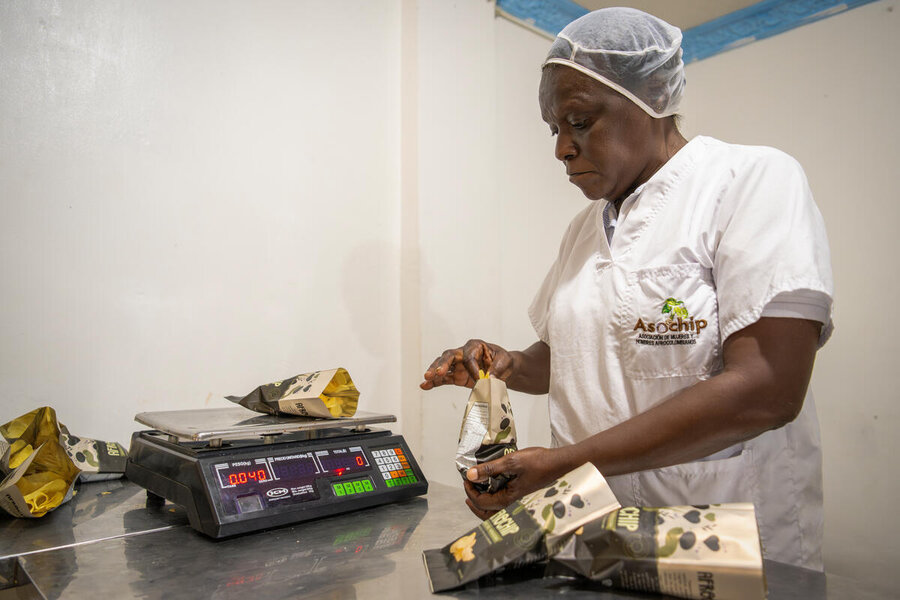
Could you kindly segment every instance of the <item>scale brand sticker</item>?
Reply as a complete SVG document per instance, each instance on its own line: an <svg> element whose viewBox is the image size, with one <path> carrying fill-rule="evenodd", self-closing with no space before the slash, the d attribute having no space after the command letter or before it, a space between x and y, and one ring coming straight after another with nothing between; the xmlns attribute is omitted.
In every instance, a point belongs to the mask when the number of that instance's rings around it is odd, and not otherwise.
<svg viewBox="0 0 900 600"><path fill-rule="evenodd" d="M266 494L269 498L278 498L286 495L290 492L287 488L279 487L281 488L274 488L267 491Z"/></svg>
<svg viewBox="0 0 900 600"><path fill-rule="evenodd" d="M660 312L663 317L662 321L646 320L639 317L632 331L639 331L634 343L645 345L663 346L668 345L692 345L697 343L697 338L708 325L707 319L697 319L690 315L683 301L670 297L664 301Z"/></svg>

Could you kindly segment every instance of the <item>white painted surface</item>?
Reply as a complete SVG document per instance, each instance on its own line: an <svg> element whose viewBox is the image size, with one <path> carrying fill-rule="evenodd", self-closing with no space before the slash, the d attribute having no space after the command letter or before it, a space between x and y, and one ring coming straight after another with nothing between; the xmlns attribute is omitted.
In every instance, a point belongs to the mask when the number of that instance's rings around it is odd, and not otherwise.
<svg viewBox="0 0 900 600"><path fill-rule="evenodd" d="M900 89L900 73L891 57L900 56L900 3L893 0L874 3L688 66L684 127L689 134L704 133L734 142L775 146L795 156L804 167L828 228L836 286L835 335L818 355L812 383L822 428L826 509L825 558L827 571L899 587L900 575L895 567L900 561L900 521L892 515L900 489L896 457L900 452L897 431L900 426L900 407L893 377L900 353L900 340L890 327L893 302L900 292L894 259L900 252L895 224L900 220L900 207L896 200L896 165L900 150L900 121L895 105Z"/></svg>
<svg viewBox="0 0 900 600"><path fill-rule="evenodd" d="M461 345L471 338L481 338L512 350L525 348L537 340L527 316L528 305L557 253L559 242L571 217L585 202L579 190L569 184L560 163L553 156L553 140L541 119L537 100L540 66L550 42L503 19L494 19L491 5L479 2L420 2L420 134L419 175L422 312L422 370L445 349ZM431 479L455 485L460 480L453 464L460 423L469 392L462 388L440 388L423 394L423 463ZM511 393L520 447L550 444L546 397Z"/></svg>
<svg viewBox="0 0 900 600"><path fill-rule="evenodd" d="M0 317L0 393L6 418L49 403L74 433L128 443L135 412L228 405L224 395L248 393L256 385L315 369L345 366L361 389L364 409L399 413L399 269L400 3L270 1L116 2L0 2L0 274L4 304Z"/></svg>
<svg viewBox="0 0 900 600"><path fill-rule="evenodd" d="M443 349L464 343L469 337L498 338L500 309L492 292L500 265L494 259L500 254L498 217L500 208L494 200L494 112L496 99L493 56L495 47L493 6L486 2L448 2L434 0L419 2L419 163L422 371ZM423 464L430 478L444 482L459 482L453 464L458 435L468 391L461 388L439 388L423 395Z"/></svg>

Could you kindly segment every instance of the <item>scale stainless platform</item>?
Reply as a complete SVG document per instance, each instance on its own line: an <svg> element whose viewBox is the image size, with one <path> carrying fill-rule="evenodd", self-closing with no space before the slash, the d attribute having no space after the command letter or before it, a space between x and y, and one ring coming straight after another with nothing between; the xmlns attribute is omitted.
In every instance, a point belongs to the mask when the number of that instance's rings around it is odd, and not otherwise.
<svg viewBox="0 0 900 600"><path fill-rule="evenodd" d="M135 417L135 421L176 438L180 441L208 442L215 447L217 440L240 440L287 434L307 432L309 438L317 437L319 433L334 429L350 429L362 431L370 424L396 423L395 415L371 413L360 411L353 416L335 419L326 419L282 416L261 414L239 406L225 408L163 411L138 413Z"/></svg>
<svg viewBox="0 0 900 600"><path fill-rule="evenodd" d="M240 407L139 413L135 420L154 429L133 434L125 475L150 493L184 507L192 527L212 537L219 538L360 509L425 494L428 484L402 436L369 425L396 422L394 415L360 412L350 418L326 419L264 415Z"/></svg>

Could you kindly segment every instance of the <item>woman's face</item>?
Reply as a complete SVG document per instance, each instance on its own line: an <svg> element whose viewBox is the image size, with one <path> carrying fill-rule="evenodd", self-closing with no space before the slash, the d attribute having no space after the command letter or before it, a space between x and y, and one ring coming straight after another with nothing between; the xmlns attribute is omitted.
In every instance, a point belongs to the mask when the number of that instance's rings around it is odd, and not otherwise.
<svg viewBox="0 0 900 600"><path fill-rule="evenodd" d="M539 100L543 120L549 125L552 135L556 136L555 155L565 166L570 181L581 189L586 197L592 200L604 199L615 201L622 199L643 183L666 161L665 148L665 134L660 121L651 117L630 100L598 81L572 68L562 65L550 65L544 69L539 92Z"/></svg>

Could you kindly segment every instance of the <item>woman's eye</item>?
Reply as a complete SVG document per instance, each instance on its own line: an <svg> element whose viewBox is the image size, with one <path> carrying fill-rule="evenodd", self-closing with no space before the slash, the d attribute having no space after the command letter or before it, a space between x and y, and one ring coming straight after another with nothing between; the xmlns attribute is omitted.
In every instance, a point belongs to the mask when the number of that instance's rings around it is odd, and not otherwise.
<svg viewBox="0 0 900 600"><path fill-rule="evenodd" d="M571 123L571 126L575 129L583 129L586 125L587 124L583 121L576 121Z"/></svg>

